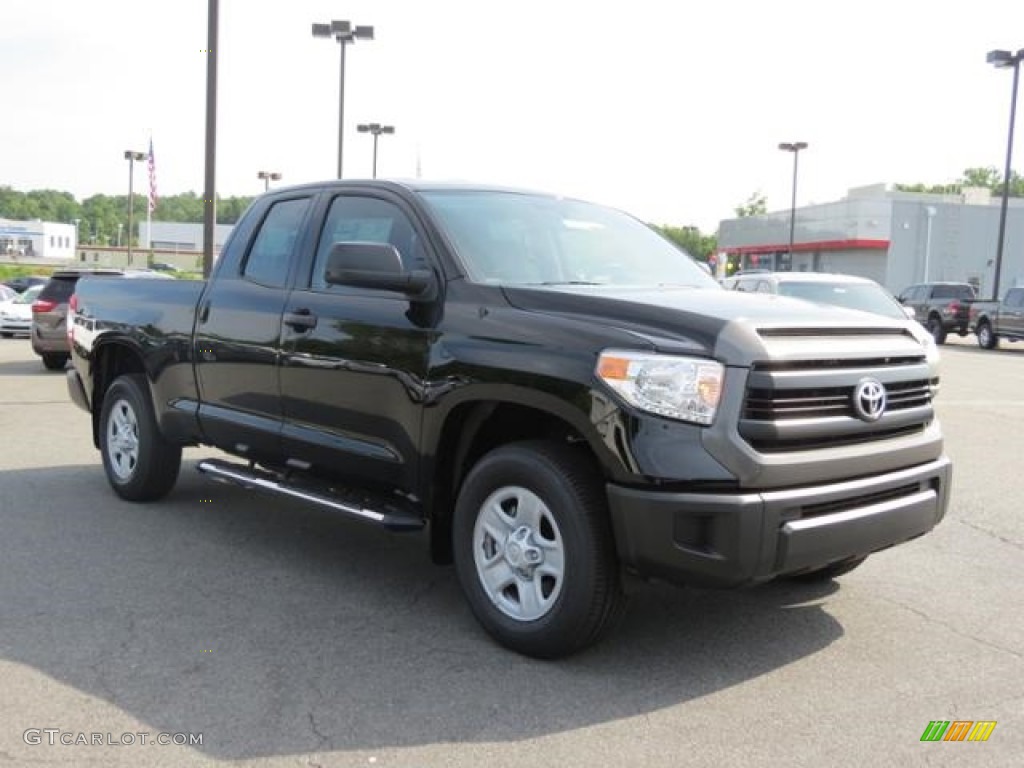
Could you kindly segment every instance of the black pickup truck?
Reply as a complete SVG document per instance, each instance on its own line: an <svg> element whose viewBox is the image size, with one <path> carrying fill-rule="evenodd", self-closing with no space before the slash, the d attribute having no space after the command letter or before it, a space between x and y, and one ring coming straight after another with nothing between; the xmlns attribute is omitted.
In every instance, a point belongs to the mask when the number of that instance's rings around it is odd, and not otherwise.
<svg viewBox="0 0 1024 768"><path fill-rule="evenodd" d="M951 331L963 337L968 333L969 313L969 304L975 297L975 290L970 283L934 282L909 286L896 298L899 302L913 309L917 320L928 329L936 344L943 344Z"/></svg>
<svg viewBox="0 0 1024 768"><path fill-rule="evenodd" d="M80 280L69 317L74 368L67 373L71 398L91 415L92 437L113 490L127 500L154 501L173 489L184 445L212 445L241 460L200 460L198 470L247 488L301 499L394 531L426 531L435 561L452 562L474 615L498 641L524 654L555 658L597 641L621 611L626 574L707 586L736 587L780 577L830 578L849 571L871 553L927 533L946 513L951 473L932 403L938 388L937 351L919 324L770 296L723 291L686 255L632 216L581 201L499 188L380 182L333 182L273 191L257 200L237 224L208 282Z"/></svg>
<svg viewBox="0 0 1024 768"><path fill-rule="evenodd" d="M974 332L979 346L986 349L996 349L1001 338L1015 342L1024 339L1024 287L1015 287L1008 290L1001 301L986 301L974 300L969 306L970 330Z"/></svg>

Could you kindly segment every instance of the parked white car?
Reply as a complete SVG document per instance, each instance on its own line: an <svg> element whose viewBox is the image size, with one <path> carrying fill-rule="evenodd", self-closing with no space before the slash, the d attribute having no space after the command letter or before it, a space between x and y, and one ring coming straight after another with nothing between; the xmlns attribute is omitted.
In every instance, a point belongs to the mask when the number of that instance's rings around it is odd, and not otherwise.
<svg viewBox="0 0 1024 768"><path fill-rule="evenodd" d="M10 338L15 335L29 335L32 321L32 303L37 298L43 287L42 285L34 285L21 294L12 299L0 303L0 335L4 338Z"/></svg>
<svg viewBox="0 0 1024 768"><path fill-rule="evenodd" d="M813 302L869 312L897 319L915 318L914 309L902 305L883 287L870 279L844 274L801 272L746 272L727 279L722 286L727 289L745 292L776 294Z"/></svg>

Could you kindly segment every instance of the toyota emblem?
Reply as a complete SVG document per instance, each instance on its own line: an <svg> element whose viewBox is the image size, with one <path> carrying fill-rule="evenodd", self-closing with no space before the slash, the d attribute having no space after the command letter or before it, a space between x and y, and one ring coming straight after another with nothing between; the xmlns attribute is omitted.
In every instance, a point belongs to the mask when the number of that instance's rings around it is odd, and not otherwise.
<svg viewBox="0 0 1024 768"><path fill-rule="evenodd" d="M852 399L853 410L856 416L866 422L874 422L880 419L885 412L887 401L885 386L874 378L865 378L860 381L853 390Z"/></svg>

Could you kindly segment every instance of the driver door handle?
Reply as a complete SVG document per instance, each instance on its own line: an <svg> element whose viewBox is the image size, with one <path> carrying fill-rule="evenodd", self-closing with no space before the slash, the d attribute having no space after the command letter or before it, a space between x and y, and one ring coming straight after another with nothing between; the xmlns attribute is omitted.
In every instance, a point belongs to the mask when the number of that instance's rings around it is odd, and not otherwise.
<svg viewBox="0 0 1024 768"><path fill-rule="evenodd" d="M316 327L317 323L317 316L308 309L303 308L293 312L285 312L283 321L285 325L298 332L302 332L310 330Z"/></svg>

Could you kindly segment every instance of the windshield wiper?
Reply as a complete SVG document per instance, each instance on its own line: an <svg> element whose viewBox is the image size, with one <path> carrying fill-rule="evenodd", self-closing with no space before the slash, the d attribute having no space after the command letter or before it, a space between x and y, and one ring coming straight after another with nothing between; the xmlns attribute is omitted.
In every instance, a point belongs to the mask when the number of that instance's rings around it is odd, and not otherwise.
<svg viewBox="0 0 1024 768"><path fill-rule="evenodd" d="M533 286L546 286L569 285L585 285L598 286L609 285L609 283L579 280L567 280L565 281L547 281L535 283L528 283L524 285Z"/></svg>

